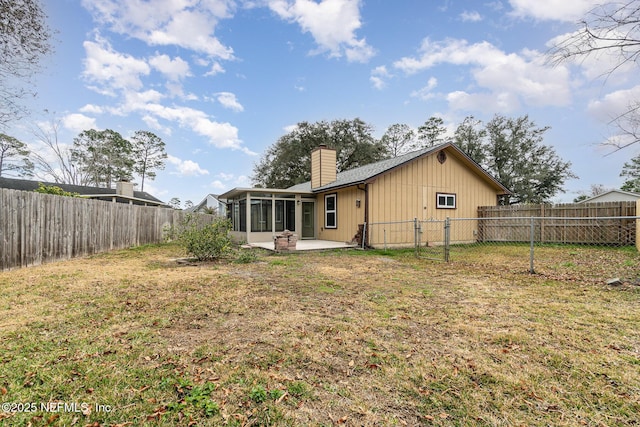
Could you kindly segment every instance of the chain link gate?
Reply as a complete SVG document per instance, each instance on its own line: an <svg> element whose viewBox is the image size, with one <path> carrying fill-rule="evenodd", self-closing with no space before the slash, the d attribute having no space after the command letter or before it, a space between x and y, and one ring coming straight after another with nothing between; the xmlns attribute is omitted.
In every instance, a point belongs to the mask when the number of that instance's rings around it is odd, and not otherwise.
<svg viewBox="0 0 640 427"><path fill-rule="evenodd" d="M449 221L432 219L426 220L419 220L415 217L414 220L371 223L365 225L366 241L369 247L385 250L403 248L413 248L417 257L442 261L448 261Z"/></svg>

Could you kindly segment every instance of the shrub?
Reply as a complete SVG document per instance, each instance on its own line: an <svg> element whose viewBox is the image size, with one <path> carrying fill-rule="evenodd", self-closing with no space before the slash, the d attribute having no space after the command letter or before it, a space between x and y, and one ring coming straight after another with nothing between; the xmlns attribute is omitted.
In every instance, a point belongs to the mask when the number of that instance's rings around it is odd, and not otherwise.
<svg viewBox="0 0 640 427"><path fill-rule="evenodd" d="M32 191L43 194L49 194L62 196L73 197L78 197L80 193L70 192L66 191L59 187L54 185L47 186L40 182L37 189Z"/></svg>
<svg viewBox="0 0 640 427"><path fill-rule="evenodd" d="M236 260L235 261L236 263L245 264L252 263L256 261L257 261L258 257L256 253L250 249L242 249L237 252Z"/></svg>
<svg viewBox="0 0 640 427"><path fill-rule="evenodd" d="M184 246L188 254L199 260L214 260L224 256L231 252L231 239L229 235L231 224L229 220L224 218L217 218L212 222L204 222L206 217L196 214L187 214L181 223L173 233L178 241Z"/></svg>

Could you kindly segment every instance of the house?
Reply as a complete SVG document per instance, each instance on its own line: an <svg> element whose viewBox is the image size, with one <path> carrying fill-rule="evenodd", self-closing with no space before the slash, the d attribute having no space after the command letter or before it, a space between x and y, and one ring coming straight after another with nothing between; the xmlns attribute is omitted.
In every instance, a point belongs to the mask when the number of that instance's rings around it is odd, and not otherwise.
<svg viewBox="0 0 640 427"><path fill-rule="evenodd" d="M223 217L227 215L226 208L226 204L220 201L218 195L214 194L208 194L201 202L187 210L194 212L207 213L213 213Z"/></svg>
<svg viewBox="0 0 640 427"><path fill-rule="evenodd" d="M19 179L0 177L0 188L27 191L33 191L37 189L41 183L46 186L56 186L67 192L78 193L79 197L123 203L148 206L168 207L164 202L145 192L133 190L134 183L122 181L116 184L116 189L85 186L38 181Z"/></svg>
<svg viewBox="0 0 640 427"><path fill-rule="evenodd" d="M350 243L360 234L363 224L414 220L444 219L448 217L476 218L478 206L497 205L500 197L511 192L452 143L445 143L339 173L336 172L336 151L321 145L311 153L311 181L283 189L251 188L235 188L221 195L219 199L227 203L229 216L233 224L233 237L249 243L273 241L274 235L286 229L296 232L299 239L316 239ZM374 246L382 244L365 237L367 245ZM458 239L474 240L473 234Z"/></svg>
<svg viewBox="0 0 640 427"><path fill-rule="evenodd" d="M636 201L640 200L640 194L632 192L620 190L611 190L595 196L578 202L579 204L590 203L611 202L632 201Z"/></svg>

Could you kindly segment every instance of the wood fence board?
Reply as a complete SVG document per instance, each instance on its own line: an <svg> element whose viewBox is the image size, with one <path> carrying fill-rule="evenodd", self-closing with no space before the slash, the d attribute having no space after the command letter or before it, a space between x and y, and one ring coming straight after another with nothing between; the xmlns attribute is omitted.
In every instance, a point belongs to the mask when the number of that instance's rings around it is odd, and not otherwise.
<svg viewBox="0 0 640 427"><path fill-rule="evenodd" d="M68 197L5 189L0 189L0 270L41 264L47 262L94 254L114 249L120 249L145 244L163 242L166 228L180 223L187 213L173 209L133 205L86 199ZM214 221L214 215L198 214L204 222Z"/></svg>
<svg viewBox="0 0 640 427"><path fill-rule="evenodd" d="M542 205L487 206L478 208L479 225L478 223L478 242L528 242L531 238L531 218L546 218L534 222L534 238L535 242L550 243L581 244L634 245L636 241L636 221L632 218L637 215L636 202L604 202L600 203ZM605 219L608 217L616 217L620 219ZM629 221L622 217L630 217Z"/></svg>

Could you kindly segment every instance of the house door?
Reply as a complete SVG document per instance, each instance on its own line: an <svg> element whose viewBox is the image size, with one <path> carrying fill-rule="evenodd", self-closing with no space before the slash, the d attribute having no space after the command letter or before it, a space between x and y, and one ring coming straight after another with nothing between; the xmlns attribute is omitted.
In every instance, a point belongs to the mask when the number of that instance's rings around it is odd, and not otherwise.
<svg viewBox="0 0 640 427"><path fill-rule="evenodd" d="M301 239L311 239L315 238L315 202L306 202L302 201L302 222Z"/></svg>

